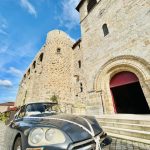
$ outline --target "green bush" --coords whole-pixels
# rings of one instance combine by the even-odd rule
[[[10,112],[6,112],[4,113],[0,113],[0,121],[3,121],[4,122],[9,118]]]
[[[55,95],[53,95],[50,99],[52,102],[57,103],[58,103],[58,97]]]

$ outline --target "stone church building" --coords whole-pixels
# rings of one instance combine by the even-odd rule
[[[46,41],[44,45],[35,57],[25,73],[21,81],[16,101],[17,106],[22,105],[29,102],[48,101],[55,95],[58,99],[58,101],[62,108],[68,112],[92,115],[111,114],[150,114],[150,32],[150,4],[148,0],[81,0],[76,9],[80,13],[81,37],[76,43],[73,43],[67,34],[58,30],[50,31],[47,35]]]

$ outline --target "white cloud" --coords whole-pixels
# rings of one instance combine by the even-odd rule
[[[37,45],[36,41],[35,41],[31,39],[32,40],[19,46],[18,45],[18,49],[17,47],[13,52],[14,56],[25,57],[33,57],[36,53],[38,49],[36,47],[36,43]]]
[[[62,11],[63,11],[61,16],[56,18],[59,19],[61,25],[62,23],[65,27],[66,25],[66,28],[71,29],[77,25],[79,24],[79,14],[76,9],[75,9],[80,0],[63,0],[62,5]]]
[[[35,16],[36,17],[37,16],[37,12],[35,8],[29,1],[30,0],[20,0],[22,6],[26,9],[27,9],[27,10],[30,14]]]
[[[15,76],[19,76],[19,77],[23,75],[23,72],[20,70],[14,67],[10,67],[8,71],[6,72],[10,73]]]
[[[0,60],[0,73],[3,69],[3,72],[8,72],[6,73],[10,72],[10,67],[7,71],[5,65],[9,63],[9,64],[14,61],[14,58],[17,58],[16,62],[17,61],[22,59],[26,59],[30,58],[30,59],[34,57],[38,51],[38,48],[36,46],[36,41],[35,41],[31,39],[30,41],[26,42],[16,45],[15,46],[10,43],[10,45],[8,41],[6,45],[4,44],[2,44],[1,40],[0,43],[0,57],[1,55]],[[11,71],[13,71],[15,70],[11,68]],[[21,73],[17,74],[19,75],[20,74],[21,76]],[[6,58],[5,56],[7,56],[7,60]]]
[[[7,35],[7,32],[1,28],[0,29],[0,34]]]
[[[0,53],[3,53],[7,51],[9,46],[8,43],[4,42],[0,42]],[[1,33],[1,32],[0,31],[0,33]]]
[[[5,87],[12,87],[13,85],[11,81],[9,80],[0,80],[0,86]]]
[[[5,35],[7,35],[8,34],[6,30],[8,26],[7,20],[1,15],[0,16],[0,34]]]

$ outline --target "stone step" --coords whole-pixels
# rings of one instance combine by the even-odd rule
[[[135,145],[138,143],[150,144],[150,140],[139,138],[137,138],[129,136],[116,134],[109,132],[107,134],[112,137],[121,139],[125,140],[132,141],[136,144]],[[150,150],[150,146],[149,144],[149,148]]]
[[[133,130],[129,129],[125,129],[116,127],[104,126],[103,127],[104,131],[108,133],[112,133],[120,135],[131,136],[129,137],[139,138],[143,139],[150,140],[150,132],[146,131]]]
[[[136,124],[126,123],[114,122],[110,122],[106,121],[108,122],[103,121],[99,121],[99,124],[102,126],[106,126],[119,128],[128,129],[134,130],[145,131],[149,132],[150,130],[150,125],[140,124]]]
[[[121,123],[136,124],[146,125],[150,125],[150,115],[140,115],[124,114],[117,114],[115,115],[108,115],[96,116],[97,120],[100,122],[112,122]]]

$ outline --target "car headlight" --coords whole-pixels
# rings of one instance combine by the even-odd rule
[[[30,137],[30,139],[33,144],[37,144],[38,143],[42,140],[45,135],[43,129],[39,128],[35,129],[31,132]]]
[[[34,146],[43,146],[55,144],[60,144],[65,142],[66,140],[66,139],[63,132],[61,130],[54,128],[34,128],[36,129],[32,129],[29,135],[28,140],[29,145]]]
[[[47,141],[52,141],[54,137],[55,131],[54,129],[49,129],[46,131],[46,135],[45,136]]]

